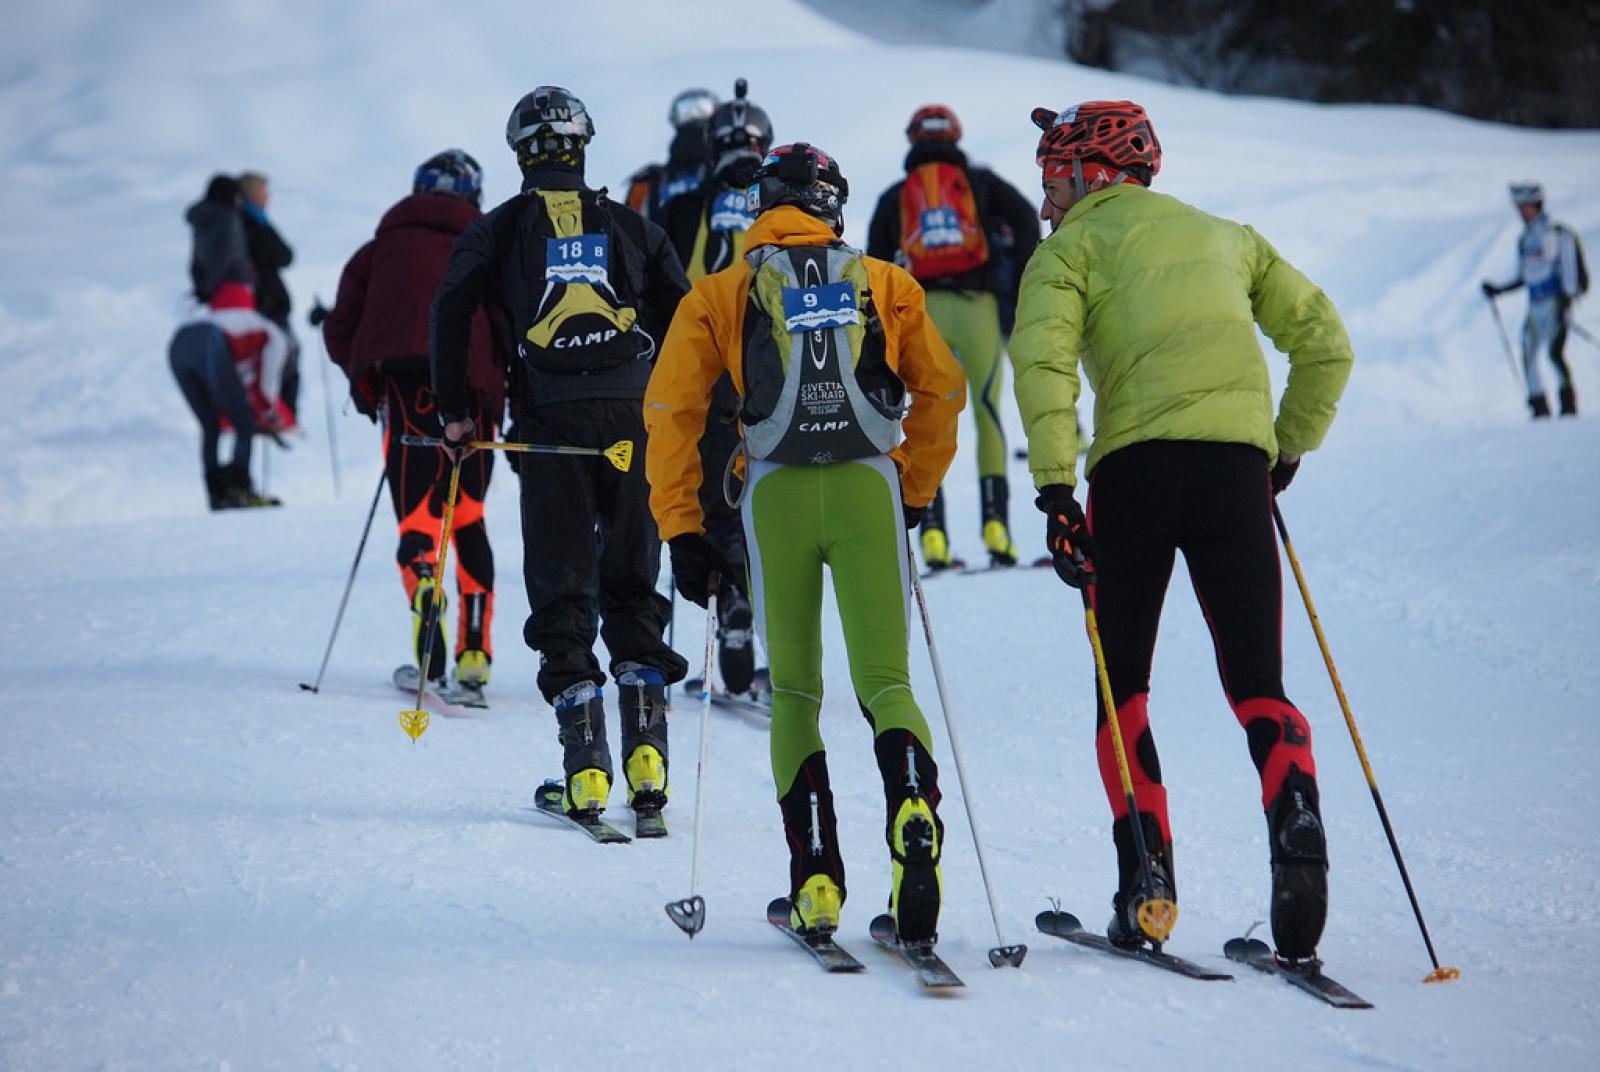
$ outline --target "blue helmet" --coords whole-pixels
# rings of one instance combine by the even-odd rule
[[[458,197],[480,206],[482,195],[482,169],[476,160],[463,150],[449,149],[434,155],[416,169],[413,185],[413,193],[438,193]]]

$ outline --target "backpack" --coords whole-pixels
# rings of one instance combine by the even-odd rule
[[[967,273],[989,262],[989,246],[978,212],[968,175],[963,167],[950,161],[932,161],[916,166],[907,176],[900,190],[900,226],[902,259],[911,274],[920,281]]]
[[[655,342],[638,324],[637,293],[632,263],[633,244],[617,230],[597,191],[538,190],[528,196],[529,208],[540,213],[532,240],[544,242],[542,293],[533,305],[530,323],[517,325],[518,354],[534,370],[550,373],[587,373],[654,356]]]
[[[762,247],[746,256],[752,272],[743,331],[743,402],[741,410],[745,448],[750,457],[785,464],[825,464],[885,454],[899,444],[906,386],[887,364],[885,333],[873,302],[862,253],[840,243],[822,247]]]
[[[1587,293],[1590,283],[1589,273],[1587,267],[1583,247],[1580,239],[1576,232],[1563,225],[1557,224],[1554,229],[1559,233],[1570,237],[1574,246],[1577,272],[1577,292],[1569,297],[1577,297]]]

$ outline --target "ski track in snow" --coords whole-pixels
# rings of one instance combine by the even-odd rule
[[[179,1],[132,10],[37,9],[0,48],[8,73],[0,143],[13,167],[0,199],[0,362],[13,402],[0,434],[0,506],[9,612],[0,619],[0,1069],[547,1069],[591,1061],[652,1068],[1085,1067],[1408,1069],[1590,1068],[1595,1047],[1600,859],[1589,831],[1596,812],[1600,500],[1592,494],[1600,421],[1530,425],[1475,282],[1508,264],[1515,231],[1504,180],[1541,177],[1557,214],[1592,237],[1600,226],[1600,137],[1516,130],[1418,110],[1222,98],[1041,60],[940,47],[887,49],[791,3],[694,5],[705,20],[737,20],[755,48],[718,46],[676,8],[626,0],[607,20],[568,19],[559,56],[530,68],[523,46],[542,30],[517,4],[489,3],[470,20],[375,3],[247,9]],[[829,596],[824,717],[850,889],[841,939],[868,965],[861,977],[825,978],[763,920],[787,868],[760,725],[718,713],[712,722],[702,875],[707,929],[687,942],[661,909],[688,891],[700,711],[677,694],[670,839],[599,847],[531,810],[533,789],[561,766],[553,718],[534,690],[535,657],[521,645],[520,535],[512,474],[499,467],[487,513],[501,573],[492,709],[439,718],[414,746],[396,724],[407,699],[387,684],[411,634],[382,506],[320,694],[309,694],[378,472],[377,433],[352,411],[337,418],[343,496],[331,495],[317,342],[303,326],[306,432],[271,471],[288,508],[246,516],[204,512],[191,421],[165,367],[187,252],[181,214],[214,168],[262,167],[274,177],[274,216],[300,257],[287,277],[299,310],[332,297],[340,267],[429,153],[462,144],[487,166],[489,204],[515,189],[500,131],[506,108],[538,79],[571,85],[597,117],[589,174],[611,185],[665,149],[665,101],[683,84],[726,88],[741,73],[785,140],[812,138],[840,156],[853,185],[848,238],[861,242],[876,194],[898,174],[905,115],[943,97],[963,115],[969,152],[1033,194],[1031,105],[1127,95],[1150,106],[1169,156],[1160,187],[1256,227],[1333,296],[1349,323],[1359,363],[1327,447],[1309,458],[1282,506],[1440,956],[1462,981],[1423,987],[1428,961],[1287,565],[1285,571],[1286,687],[1314,724],[1332,859],[1328,970],[1378,1008],[1338,1013],[1254,972],[1206,985],[1096,955],[1032,932],[1032,916],[1054,896],[1092,928],[1104,924],[1116,867],[1092,747],[1093,678],[1076,596],[1043,570],[925,582],[1007,939],[1032,947],[1021,972],[987,967],[995,938],[926,653],[913,633],[913,683],[935,729],[947,824],[941,952],[969,986],[956,997],[931,998],[865,934],[889,887],[879,781],[850,688]],[[1172,951],[1220,966],[1222,942],[1265,916],[1268,855],[1255,773],[1217,679],[1205,626],[1181,568],[1172,582],[1152,684],[1152,718],[1171,798],[1182,912]],[[964,442],[946,487],[955,551],[980,557],[973,458]],[[1576,338],[1569,345],[1581,402],[1600,404],[1600,354]],[[1041,536],[1017,461],[1012,520],[1024,549]],[[680,602],[676,645],[698,662],[704,618]],[[811,78],[776,75],[801,50]],[[632,829],[619,791],[610,818]],[[1500,303],[1513,332],[1523,303]]]

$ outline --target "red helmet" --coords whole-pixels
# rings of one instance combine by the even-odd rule
[[[940,104],[923,105],[913,115],[906,129],[908,140],[912,143],[940,141],[951,142],[959,141],[962,135],[962,127],[956,114],[947,106]]]
[[[1058,113],[1044,108],[1035,108],[1030,118],[1043,131],[1036,152],[1036,161],[1044,170],[1046,177],[1071,173],[1071,163],[1098,161],[1139,177],[1132,168],[1148,169],[1148,175],[1152,177],[1160,171],[1161,147],[1145,109],[1131,101],[1091,101],[1081,103]]]

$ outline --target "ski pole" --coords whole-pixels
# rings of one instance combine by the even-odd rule
[[[989,950],[988,956],[993,968],[1005,965],[1020,968],[1027,951],[1026,944],[1007,944],[1003,935],[998,904],[990,880],[978,824],[974,811],[957,730],[952,716],[945,681],[923,590],[917,574],[916,560],[907,540],[908,571],[918,607],[955,766],[982,880],[996,932],[997,946]]]
[[[427,638],[428,652],[421,667],[416,703],[413,709],[402,710],[398,719],[403,729],[414,742],[426,731],[429,723],[429,716],[423,705],[433,654],[432,638],[440,617],[443,600],[443,589],[447,575],[446,569],[453,518],[459,487],[461,462],[458,457],[453,463],[441,527],[440,550],[436,572],[436,586],[424,624],[423,636]]]
[[[1080,590],[1085,613],[1086,629],[1094,656],[1102,703],[1106,712],[1109,730],[1139,862],[1141,900],[1136,909],[1137,921],[1142,931],[1158,945],[1166,940],[1176,923],[1178,912],[1175,902],[1166,897],[1155,897],[1149,851],[1140,817],[1101,641],[1096,614],[1088,587],[1092,577]]]
[[[1423,981],[1429,983],[1458,979],[1461,973],[1454,967],[1441,967],[1374,775],[1311,597],[1304,575],[1294,550],[1280,509],[1274,500],[1273,516],[1298,586],[1359,760],[1368,784],[1379,817],[1420,929],[1433,969]]]
[[[1568,325],[1572,331],[1591,344],[1600,347],[1600,341],[1594,334],[1589,331],[1581,324],[1574,320],[1569,320]]]
[[[676,585],[669,570],[669,619],[667,629],[667,647],[674,648],[676,605]],[[666,705],[670,709],[671,705],[672,685],[667,685],[665,692]]]
[[[335,417],[333,403],[329,392],[327,367],[332,361],[319,327],[317,333],[322,346],[324,360],[318,363],[329,435],[329,455],[334,489],[336,499],[342,494],[341,475],[338,458]],[[320,308],[320,299],[314,299],[314,304]]]
[[[698,892],[704,810],[705,774],[707,765],[711,707],[711,677],[715,645],[715,631],[720,575],[714,571],[708,578],[708,589],[704,667],[701,689],[701,721],[695,807],[692,841],[691,892],[689,897],[665,904],[665,910],[670,919],[692,939],[704,926],[706,909],[704,899]]]
[[[375,515],[386,478],[386,471],[382,469],[362,534],[340,603],[320,667],[314,684],[300,683],[300,689],[314,693],[318,693],[354,582],[356,574]]]
[[[1515,380],[1520,388],[1523,384],[1523,376],[1518,368],[1509,337],[1500,314],[1496,300],[1492,297],[1486,294],[1485,299],[1488,303],[1497,327],[1502,346]]]
[[[468,441],[465,446],[474,449],[500,450],[517,453],[537,453],[576,456],[598,456],[606,458],[617,470],[625,472],[631,468],[634,444],[632,440],[620,440],[607,447],[602,448],[495,441]],[[402,444],[410,446],[426,446],[441,447],[445,445],[443,438],[408,434],[402,437]]]

